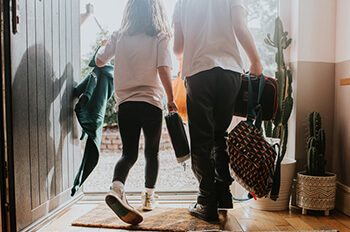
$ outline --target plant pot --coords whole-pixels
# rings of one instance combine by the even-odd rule
[[[295,160],[285,158],[282,162],[281,167],[281,181],[279,197],[276,202],[268,198],[263,198],[255,200],[251,200],[249,203],[250,207],[261,210],[270,211],[280,211],[287,210],[289,207],[291,189],[292,181],[294,176],[296,164]]]
[[[302,209],[302,214],[306,214],[308,210],[314,210],[325,211],[325,215],[327,216],[329,215],[329,211],[335,208],[336,184],[336,175],[332,173],[326,173],[326,176],[313,176],[307,175],[305,171],[297,173],[296,201],[297,205]]]

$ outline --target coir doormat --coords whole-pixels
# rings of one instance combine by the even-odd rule
[[[130,230],[147,231],[172,231],[176,232],[189,231],[219,231],[223,229],[225,222],[224,212],[220,213],[220,223],[213,224],[197,219],[189,214],[186,208],[158,208],[149,212],[142,212],[144,219],[142,223],[136,226],[129,225],[122,222],[106,204],[101,204],[86,214],[76,220],[72,224],[73,226],[101,228],[118,229]]]

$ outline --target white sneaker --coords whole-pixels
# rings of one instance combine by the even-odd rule
[[[114,188],[110,187],[110,192],[106,195],[105,200],[106,203],[121,220],[129,224],[136,225],[142,222],[143,218],[141,214],[128,203],[125,194],[124,189],[120,188]]]
[[[159,197],[153,193],[154,194],[151,194],[147,192],[143,192],[141,197],[142,203],[142,209],[145,211],[151,211],[156,208],[157,204],[155,198]]]

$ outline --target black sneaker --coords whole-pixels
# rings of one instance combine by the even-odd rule
[[[217,208],[215,207],[211,207],[197,203],[193,203],[189,208],[189,212],[191,215],[203,220],[210,222],[218,222],[218,215]]]
[[[111,189],[111,190],[104,199],[107,204],[120,219],[126,223],[133,225],[137,225],[143,221],[143,217],[142,216],[136,209],[129,205],[126,198],[125,193],[123,190],[119,189]]]

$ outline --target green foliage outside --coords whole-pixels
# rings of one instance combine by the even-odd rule
[[[82,80],[84,78],[91,72],[92,68],[87,65],[90,63],[91,59],[100,45],[102,40],[108,38],[110,33],[107,31],[101,31],[98,35],[96,41],[91,47],[90,53],[84,57],[82,58],[81,71],[81,76]],[[117,116],[117,114],[115,110],[116,102],[114,95],[108,102],[105,117],[104,124],[109,127],[116,126],[118,125]],[[113,64],[113,59],[112,62]]]

